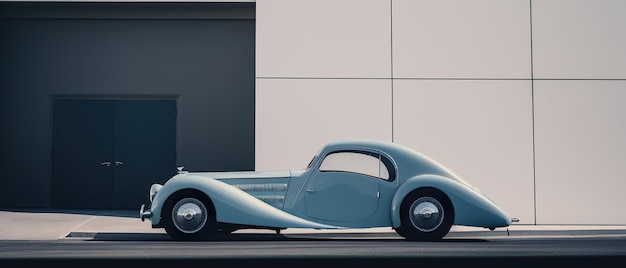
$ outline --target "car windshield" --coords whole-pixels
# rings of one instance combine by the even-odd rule
[[[308,169],[312,167],[316,159],[321,153],[323,149],[323,147],[319,149],[313,157],[308,164],[306,169]]]
[[[317,157],[317,155],[315,155],[310,161],[308,165],[307,164],[307,169],[311,168],[311,165],[312,167],[314,161]]]

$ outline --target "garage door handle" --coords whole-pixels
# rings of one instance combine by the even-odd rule
[[[99,165],[103,166],[107,166],[107,167],[111,165],[111,163],[109,162],[103,162]]]
[[[115,165],[117,166],[125,164],[124,163],[120,161],[115,161]]]

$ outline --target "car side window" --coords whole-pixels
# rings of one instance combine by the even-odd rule
[[[318,169],[323,172],[330,171],[348,172],[357,173],[379,178],[384,180],[388,180],[392,179],[389,170],[379,154],[362,151],[341,151],[332,153],[326,156]]]

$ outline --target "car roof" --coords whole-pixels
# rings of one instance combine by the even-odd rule
[[[356,147],[376,149],[390,154],[394,154],[397,152],[412,152],[417,153],[417,152],[403,145],[395,143],[389,141],[379,140],[357,139],[353,139],[351,140],[338,140],[328,143],[324,148],[328,150],[332,150],[336,148],[347,147]]]
[[[335,150],[348,149],[372,149],[381,151],[389,155],[398,166],[405,166],[422,167],[420,169],[425,172],[429,172],[432,174],[437,174],[464,182],[464,180],[437,161],[418,151],[404,145],[388,141],[380,140],[356,139],[352,140],[337,140],[329,143],[322,149],[323,153],[328,153]]]

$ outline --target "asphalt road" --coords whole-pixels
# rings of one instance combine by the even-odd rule
[[[209,265],[220,267],[228,266],[283,267],[307,266],[358,267],[373,267],[403,265],[413,262],[415,267],[426,265],[451,265],[491,267],[545,265],[549,263],[570,267],[623,267],[626,256],[626,236],[623,230],[578,232],[574,235],[561,232],[535,234],[531,231],[518,231],[511,235],[492,235],[488,232],[471,232],[451,233],[442,240],[434,242],[408,242],[393,233],[382,233],[278,234],[234,234],[227,236],[218,236],[209,241],[173,241],[164,233],[102,233],[69,235],[66,239],[42,240],[0,241],[0,264],[4,267],[36,264],[90,266],[96,265],[119,266],[138,266],[193,267]]]

